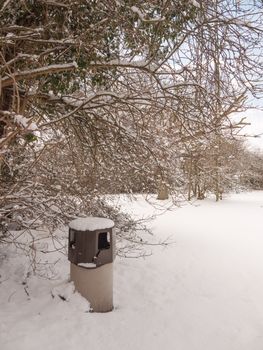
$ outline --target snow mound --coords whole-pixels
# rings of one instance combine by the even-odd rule
[[[93,231],[98,230],[109,229],[114,227],[114,223],[112,220],[104,218],[98,217],[88,217],[84,218],[79,218],[74,220],[69,223],[69,227],[77,231]]]

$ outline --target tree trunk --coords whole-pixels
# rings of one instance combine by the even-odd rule
[[[161,183],[158,188],[158,194],[157,199],[160,200],[165,200],[169,198],[169,193],[167,185],[165,183]]]
[[[192,183],[192,158],[191,156],[190,161],[188,172],[188,201],[192,200],[191,199]]]

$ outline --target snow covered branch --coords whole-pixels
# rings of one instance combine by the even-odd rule
[[[0,82],[0,86],[3,88],[10,86],[11,86],[16,82],[20,80],[29,80],[42,76],[57,73],[71,71],[77,68],[77,66],[76,62],[71,62],[73,63],[61,64],[56,64],[43,67],[35,69],[12,73],[12,75],[7,77],[2,78]]]

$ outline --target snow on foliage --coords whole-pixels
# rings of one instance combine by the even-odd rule
[[[190,1],[192,4],[194,6],[198,8],[200,8],[200,3],[199,5],[198,1],[194,0],[190,0]]]
[[[37,127],[36,123],[29,121],[31,120],[21,115],[16,114],[15,116],[14,114],[14,119],[17,124],[30,131],[34,131],[37,130],[38,127]]]

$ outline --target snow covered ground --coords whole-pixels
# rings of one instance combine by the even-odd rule
[[[159,216],[150,224],[155,234],[161,240],[168,237],[174,243],[165,248],[155,247],[153,256],[143,259],[117,259],[115,263],[114,295],[115,303],[115,311],[105,314],[88,313],[89,305],[78,293],[73,292],[74,286],[68,282],[69,263],[63,255],[56,264],[58,275],[56,280],[49,280],[34,276],[27,276],[23,257],[11,249],[1,251],[0,304],[0,350],[46,350],[123,349],[158,350],[162,349],[195,350],[263,350],[263,230],[262,225],[263,203],[263,192],[231,195],[218,204],[211,200],[199,201]],[[140,197],[137,201],[131,202],[123,197],[119,202],[128,211],[132,211],[137,217],[150,215],[157,211]],[[62,300],[58,295],[63,295],[67,301]]]

